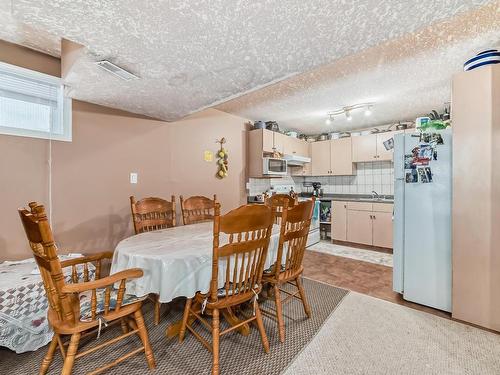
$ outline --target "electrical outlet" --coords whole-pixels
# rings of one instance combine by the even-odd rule
[[[138,173],[134,172],[130,173],[130,183],[133,184],[137,184],[138,182]]]

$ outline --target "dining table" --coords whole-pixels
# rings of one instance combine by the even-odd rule
[[[156,294],[160,303],[168,303],[179,297],[193,298],[197,292],[205,293],[209,291],[212,269],[213,239],[213,221],[204,222],[137,234],[120,241],[115,248],[111,266],[111,274],[131,268],[141,268],[145,274],[140,278],[127,281],[127,293],[140,297]],[[271,236],[264,268],[269,267],[275,262],[279,243],[280,226],[274,224]],[[232,311],[221,311],[227,321],[233,325],[237,324],[238,320]],[[219,287],[224,286],[225,276],[225,264],[221,263],[219,267]],[[178,333],[179,323],[167,327],[167,336],[173,336]],[[249,332],[247,326],[238,331],[244,334]],[[220,239],[223,245],[225,236],[222,232]]]

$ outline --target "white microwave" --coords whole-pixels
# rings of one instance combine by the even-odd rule
[[[283,159],[266,157],[264,158],[263,159],[263,175],[286,175],[287,173],[287,161]]]

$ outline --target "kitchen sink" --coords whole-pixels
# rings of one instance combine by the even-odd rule
[[[363,202],[367,202],[374,203],[372,202],[379,203],[392,203],[394,200],[390,198],[388,198],[381,196],[383,197],[369,198],[361,198],[355,199],[358,201]]]

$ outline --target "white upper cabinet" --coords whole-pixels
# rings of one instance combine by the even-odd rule
[[[315,142],[311,144],[312,172],[312,176],[333,175],[353,175],[355,170],[352,161],[351,138],[344,138],[342,139],[331,140]]]
[[[311,148],[312,176],[330,175],[330,171],[331,151],[330,141],[326,140],[327,141],[320,141],[311,143]]]
[[[352,137],[352,156],[353,162],[387,161],[393,161],[393,150],[387,150],[383,143],[398,133],[403,131],[395,131],[393,132],[388,132]]]

